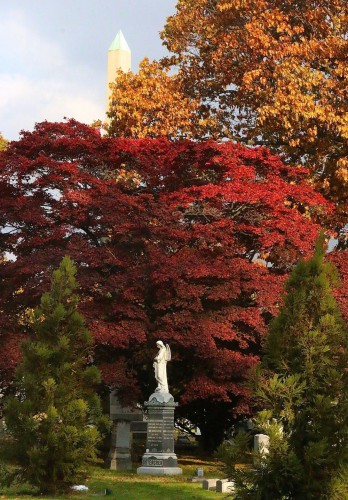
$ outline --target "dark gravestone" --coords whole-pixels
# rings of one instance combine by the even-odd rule
[[[137,469],[138,474],[165,475],[177,475],[182,473],[182,469],[178,467],[176,454],[174,452],[174,410],[177,405],[172,395],[168,393],[157,392],[151,395],[149,399],[145,404],[148,410],[147,431],[146,451],[142,459],[142,466]]]
[[[147,422],[145,421],[137,421],[139,422],[134,421],[136,422],[131,422],[130,426],[130,430],[134,439],[137,440],[141,439],[142,440],[146,438],[147,430]]]
[[[139,433],[146,434],[147,432],[147,421],[132,421],[130,425],[130,431],[133,433]]]

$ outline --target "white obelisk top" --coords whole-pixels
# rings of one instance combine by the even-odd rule
[[[115,38],[109,48],[109,51],[120,50],[131,52],[131,51],[127,42],[121,30],[117,33],[117,34]]]

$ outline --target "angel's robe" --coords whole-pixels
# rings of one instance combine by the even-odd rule
[[[155,392],[162,392],[167,393],[169,392],[167,378],[167,373],[166,369],[167,361],[166,348],[165,346],[161,346],[157,355],[154,360],[155,377],[158,384],[157,388],[156,388]]]

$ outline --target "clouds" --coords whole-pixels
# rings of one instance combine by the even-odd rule
[[[103,93],[104,87],[99,91],[93,83],[95,79],[91,66],[81,65],[69,58],[69,53],[65,52],[59,44],[43,36],[31,29],[22,11],[12,10],[0,19],[0,45],[7,48],[1,55],[0,88],[1,95],[0,104],[0,129],[6,138],[14,139],[21,129],[32,129],[35,122],[46,120],[61,121],[65,116],[74,117],[80,120],[89,123],[98,118],[103,118],[104,108]]]
[[[53,41],[42,37],[32,29],[27,23],[24,12],[19,9],[14,8],[0,17],[0,43],[1,47],[6,47],[6,50],[2,51],[2,59],[5,59],[8,69],[27,74],[34,74],[40,71],[46,71],[50,68],[58,69],[64,66],[67,62],[65,55],[59,45]]]
[[[166,16],[174,12],[175,0],[73,0],[62,0],[58,3],[52,0],[14,0],[2,4],[0,22],[0,130],[7,139],[16,139],[20,130],[31,130],[36,122],[45,120],[60,121],[66,116],[75,118],[86,123],[104,118],[105,106],[107,49],[118,30],[122,29],[132,49],[133,63],[133,70],[137,69],[138,62],[145,56],[152,58],[160,56],[163,52],[158,32],[164,24]]]

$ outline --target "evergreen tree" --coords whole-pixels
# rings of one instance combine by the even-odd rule
[[[40,492],[55,493],[81,481],[87,475],[87,465],[96,460],[96,446],[100,438],[96,424],[103,422],[99,399],[95,393],[95,386],[99,380],[99,372],[95,366],[86,366],[91,348],[91,335],[85,327],[83,318],[77,311],[78,297],[74,292],[77,286],[75,277],[76,269],[70,257],[64,257],[58,269],[53,272],[51,291],[42,295],[40,307],[35,310],[32,323],[32,334],[22,345],[22,360],[17,369],[15,382],[16,394],[7,398],[5,406],[5,419],[9,434],[7,458],[18,466],[16,477],[38,487]]]
[[[331,289],[337,278],[335,270],[331,264],[323,261],[325,251],[322,235],[317,242],[314,256],[307,261],[298,262],[287,283],[285,301],[278,317],[272,322],[262,365],[253,379],[256,399],[262,409],[255,419],[256,428],[270,436],[269,454],[254,456],[254,467],[236,471],[235,465],[241,458],[241,450],[248,452],[248,440],[242,436],[223,445],[219,451],[237,485],[237,498],[258,500],[281,499],[348,499],[348,476],[346,467],[348,456],[348,378],[347,328],[341,317]]]

